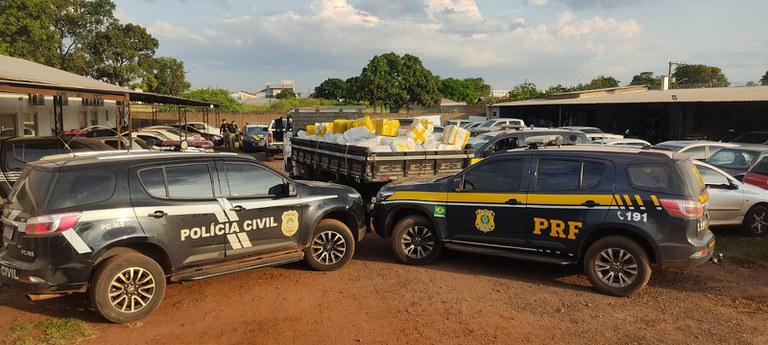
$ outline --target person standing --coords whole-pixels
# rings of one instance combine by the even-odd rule
[[[228,129],[230,137],[230,148],[234,151],[239,138],[238,137],[238,127],[235,122],[234,120],[229,124]]]
[[[229,125],[224,118],[222,121],[220,127],[220,135],[222,135],[223,139],[224,149],[230,149],[231,151],[231,145],[230,138]]]

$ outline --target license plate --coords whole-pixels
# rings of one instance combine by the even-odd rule
[[[12,240],[13,238],[14,233],[14,229],[13,227],[9,225],[5,225],[3,228],[3,237],[9,239],[7,240]]]

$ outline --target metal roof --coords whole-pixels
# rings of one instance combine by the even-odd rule
[[[214,103],[194,100],[152,93],[139,92],[44,65],[26,60],[0,54],[0,92],[20,93],[24,94],[29,93],[52,95],[66,94],[67,96],[89,98],[100,98],[119,101],[127,100],[129,95],[132,101],[173,105],[182,105],[198,107],[219,107]]]
[[[494,107],[503,106],[530,106],[553,105],[582,105],[605,104],[652,103],[682,103],[705,102],[768,102],[768,86],[756,86],[754,87],[736,87],[654,90],[639,91],[590,96],[584,95],[580,97],[563,99],[539,99],[511,102],[496,103],[488,106]]]

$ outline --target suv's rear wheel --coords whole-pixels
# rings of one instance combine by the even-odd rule
[[[606,294],[616,296],[627,296],[637,291],[645,286],[651,277],[651,269],[648,257],[644,249],[636,242],[628,238],[620,236],[607,236],[596,241],[587,249],[584,259],[584,269],[585,273],[595,289]]]
[[[768,230],[768,209],[764,206],[760,205],[756,205],[750,209],[745,217],[742,227],[744,232],[751,236],[764,236]]]
[[[355,242],[352,234],[348,227],[340,221],[333,219],[323,219],[316,226],[310,246],[304,249],[305,259],[308,265],[317,270],[326,271],[335,270],[340,268],[347,264],[351,259],[355,250]]]
[[[97,269],[92,279],[89,291],[91,301],[95,309],[104,317],[110,321],[117,323],[122,323],[134,321],[144,318],[155,310],[164,296],[166,281],[162,268],[152,259],[137,253],[129,253],[115,256],[108,259]]]
[[[422,216],[416,215],[411,215],[400,220],[395,226],[392,235],[392,248],[395,255],[401,262],[414,265],[427,264],[435,261],[439,256],[442,250],[443,244],[438,237],[434,229],[434,225]]]

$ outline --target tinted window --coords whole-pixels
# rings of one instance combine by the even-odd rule
[[[756,152],[725,148],[718,151],[709,158],[707,162],[720,168],[726,168],[743,170],[747,169],[756,156]]]
[[[714,170],[710,168],[702,166],[696,166],[697,170],[698,170],[702,177],[703,182],[708,185],[730,185],[730,181],[726,177]]]
[[[57,209],[90,204],[107,200],[111,198],[114,192],[116,184],[116,174],[109,172],[101,172],[80,171],[76,172],[69,172],[59,173],[55,184],[55,188],[46,207],[48,209]]]
[[[700,147],[695,147],[682,151],[691,155],[691,157],[695,159],[700,160],[706,159],[706,147],[704,146],[698,146]]]
[[[258,196],[275,195],[281,193],[284,182],[283,178],[273,172],[258,166],[250,164],[236,163],[225,163],[228,184],[231,196],[236,197]]]
[[[21,209],[33,213],[43,208],[42,203],[46,200],[51,182],[55,177],[52,173],[35,170],[26,170],[15,185],[9,197],[10,203],[10,207],[16,209]]]
[[[464,178],[464,190],[499,192],[512,191],[521,191],[521,185],[522,169],[523,167],[522,160],[500,160],[477,166],[475,169],[468,171]]]
[[[12,153],[13,159],[6,159],[6,162],[8,169],[16,169],[21,170],[27,162],[30,162],[38,160],[44,156],[61,153],[60,149],[61,145],[54,142],[21,142],[17,143],[13,143],[9,149]],[[6,157],[9,157],[8,152],[6,152]]]
[[[167,197],[167,192],[165,186],[162,168],[153,168],[140,171],[139,176],[141,182],[147,192],[151,195],[157,197]]]
[[[207,164],[196,164],[192,165],[165,167],[165,175],[168,192],[168,196],[172,198],[213,198],[213,189],[210,171]]]
[[[627,175],[631,185],[637,189],[652,192],[661,193],[684,194],[680,192],[686,187],[679,178],[676,178],[676,173],[669,164],[635,164],[626,166]],[[692,181],[687,182],[692,186],[698,183],[695,174],[690,171]],[[692,168],[692,163],[689,162]]]
[[[588,162],[583,162],[583,168],[582,185],[581,189],[589,189],[598,186],[601,180],[605,173],[606,169],[606,165],[602,163]]]
[[[751,172],[761,174],[768,175],[768,159],[764,158],[763,158],[749,171]]]
[[[575,190],[579,188],[579,182],[581,174],[581,161],[547,160],[540,160],[538,166],[538,171],[536,177],[536,191],[554,191]]]

